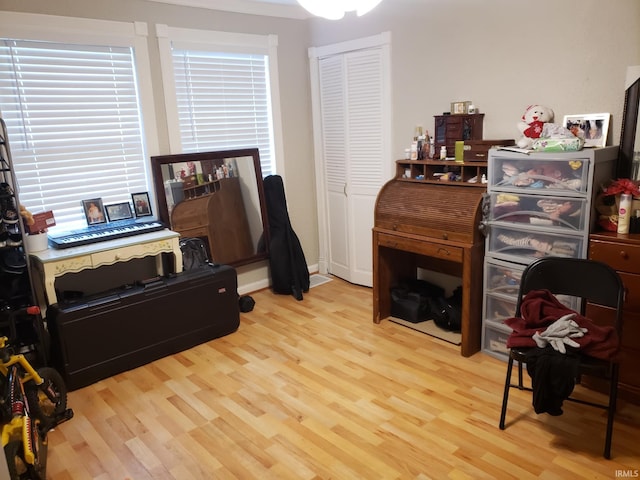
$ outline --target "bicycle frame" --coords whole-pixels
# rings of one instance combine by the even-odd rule
[[[0,399],[1,414],[0,439],[9,467],[11,478],[24,478],[25,474],[34,479],[44,480],[46,473],[47,451],[47,435],[50,430],[73,417],[73,411],[66,408],[67,392],[63,379],[56,370],[46,365],[36,370],[25,355],[13,351],[6,336],[0,336],[0,379],[6,382],[3,386]],[[40,314],[39,306],[29,306],[15,311],[4,309],[10,315],[12,335],[16,335],[15,322],[18,315],[35,316]]]
[[[31,380],[33,380],[36,385],[40,385],[44,381],[37,372],[22,354],[17,354],[15,355],[10,355],[8,360],[0,359],[0,372],[3,376],[8,377],[8,373],[10,368],[15,365],[18,364],[25,370],[25,375],[19,378],[22,384],[23,384]],[[2,351],[6,346],[8,340],[7,337],[0,337],[0,351]]]
[[[33,380],[38,386],[43,380],[22,354],[18,355],[10,355],[7,361],[3,358],[0,362],[0,373],[4,375],[7,380],[7,386],[9,393],[9,399],[12,417],[10,421],[2,426],[1,437],[3,449],[10,441],[18,439],[23,443],[24,460],[29,464],[34,465],[37,460],[37,440],[34,436],[40,433],[33,430],[37,428],[31,416],[26,394],[23,383]],[[4,349],[7,341],[7,337],[0,337],[0,352]],[[20,375],[18,365],[24,369],[25,375]]]

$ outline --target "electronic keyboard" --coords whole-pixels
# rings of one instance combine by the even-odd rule
[[[147,221],[143,222],[129,222],[123,223],[113,222],[98,226],[93,226],[82,229],[48,235],[49,244],[54,248],[61,249],[84,245],[131,236],[162,230],[166,227],[160,221]]]

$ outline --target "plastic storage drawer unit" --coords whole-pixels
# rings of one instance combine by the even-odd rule
[[[545,196],[503,192],[490,194],[490,208],[489,219],[495,222],[511,223],[521,225],[539,226],[552,230],[574,232],[580,232],[585,228],[587,216],[586,198],[574,198],[558,196]]]
[[[578,192],[585,193],[588,188],[589,161],[574,157],[570,158],[548,154],[548,157],[543,160],[530,158],[496,157],[489,169],[489,185],[495,190],[504,188],[508,189],[567,192],[574,195]]]
[[[516,228],[491,226],[488,251],[493,257],[525,264],[546,256],[556,256],[574,258],[583,258],[585,254],[584,243],[584,237],[542,231],[534,229]]]
[[[493,356],[502,360],[507,358],[509,354],[509,350],[507,347],[507,340],[513,330],[505,325],[487,321],[485,321],[485,327],[483,330],[483,351]]]

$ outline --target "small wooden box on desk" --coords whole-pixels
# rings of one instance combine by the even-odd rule
[[[434,116],[434,121],[435,125],[434,136],[435,151],[439,152],[441,147],[445,146],[449,155],[453,155],[455,142],[461,140],[481,140],[483,137],[483,124],[484,114],[458,114],[438,115]]]
[[[373,235],[373,322],[379,323],[391,315],[391,289],[405,279],[416,278],[418,268],[460,277],[462,286],[461,355],[468,357],[479,351],[481,335],[482,283],[484,249],[484,238],[478,228],[481,218],[482,188],[468,188],[469,185],[483,185],[460,182],[433,182],[402,178],[405,162],[398,162],[398,178],[387,182],[379,192],[375,207]],[[407,162],[413,166],[427,168],[432,162]]]
[[[625,299],[623,311],[623,320],[620,365],[619,396],[640,405],[640,370],[638,366],[640,362],[640,234],[618,234],[614,232],[600,232],[589,235],[589,258],[603,262],[609,265],[619,273],[625,287]],[[587,316],[599,324],[613,324],[613,313],[605,308],[589,304],[587,308]],[[601,391],[604,386],[597,383],[595,379],[584,379],[584,383]]]

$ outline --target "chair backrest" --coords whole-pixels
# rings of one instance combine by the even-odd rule
[[[538,260],[528,265],[521,276],[520,287],[516,309],[516,316],[520,316],[520,308],[522,300],[529,291],[545,289],[556,295],[567,295],[581,298],[591,303],[615,309],[615,328],[621,335],[622,325],[622,308],[624,300],[624,287],[621,279],[617,272],[607,264],[593,260],[549,256]]]

